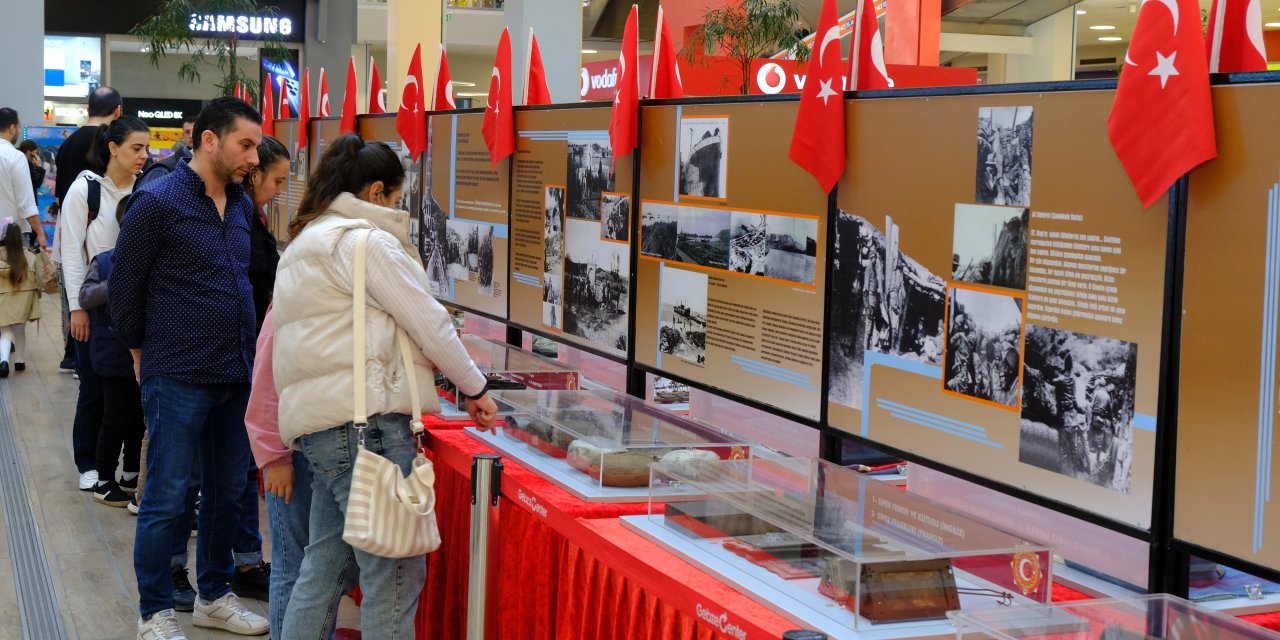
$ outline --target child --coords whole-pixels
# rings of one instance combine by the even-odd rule
[[[24,250],[21,228],[13,217],[5,217],[0,222],[0,245],[3,250],[0,265],[0,378],[6,378],[10,372],[10,359],[12,355],[15,371],[25,371],[25,324],[40,317],[36,255]]]

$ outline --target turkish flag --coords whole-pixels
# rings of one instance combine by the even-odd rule
[[[273,77],[268,73],[263,84],[262,103],[261,115],[263,120],[262,125],[262,129],[263,135],[275,137],[274,120],[274,106],[272,92]]]
[[[444,46],[441,44],[439,56],[432,108],[434,110],[452,110],[457,108],[453,93],[453,85]]]
[[[357,81],[354,55],[349,60],[340,124],[340,133],[356,133],[356,115],[357,111],[356,88]]]
[[[1217,156],[1216,141],[1207,65],[1197,0],[1156,0],[1142,3],[1133,37],[1126,54],[1108,124],[1108,135],[1144,206],[1151,206],[1182,175],[1198,165]]]
[[[655,31],[653,59],[648,97],[652,99],[671,99],[684,97],[682,82],[677,61],[677,54],[665,18],[663,6],[659,4]]]
[[[299,108],[299,132],[297,140],[297,148],[304,149],[309,145],[308,134],[309,124],[311,117],[311,110],[309,102],[309,69],[304,68],[300,89]]]
[[[631,153],[638,145],[639,99],[638,8],[634,3],[625,25],[619,62],[619,73],[617,83],[617,90],[612,108],[609,133],[614,168],[619,158]]]
[[[854,35],[854,52],[850,57],[851,68],[849,78],[850,82],[849,86],[854,90],[874,90],[887,89],[893,87],[893,81],[889,78],[884,59],[884,45],[878,29],[878,23],[873,0],[858,0],[858,5]]]
[[[420,52],[421,47],[420,43],[416,46],[412,56],[402,91],[395,128],[402,138],[409,152],[410,159],[415,162],[428,145],[424,112],[423,79]]]
[[[329,94],[325,69],[321,68],[319,87],[319,117],[330,117],[330,107]]]
[[[823,191],[829,193],[844,172],[846,165],[846,147],[843,90],[843,63],[840,53],[840,30],[837,20],[835,0],[824,0],[813,48],[808,62],[807,79],[803,89],[789,153],[790,158],[816,178]]]
[[[1214,0],[1209,16],[1206,39],[1209,73],[1251,72],[1267,70],[1267,59],[1263,36],[1263,24],[1259,0]]]
[[[533,29],[529,29],[529,43],[526,58],[526,75],[524,87],[523,105],[544,105],[553,103],[550,93],[542,60]]]
[[[290,110],[288,99],[288,85],[284,78],[280,76],[280,96],[279,119],[288,119],[292,117]]]
[[[241,83],[237,81],[234,87],[232,96],[238,99],[244,100],[244,96]]]
[[[514,153],[515,149],[515,134],[514,115],[512,107],[511,72],[512,65],[510,37],[508,30],[504,28],[499,40],[495,62],[492,68],[487,101],[483,119],[482,131],[494,170],[500,160]]]
[[[381,80],[374,59],[370,56],[369,92],[367,106],[367,113],[380,114],[386,112]]]

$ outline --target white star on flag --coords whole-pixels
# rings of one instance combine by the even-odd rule
[[[1161,81],[1161,88],[1164,89],[1170,76],[1180,75],[1177,69],[1174,65],[1178,52],[1174,51],[1168,58],[1157,51],[1157,66],[1147,75],[1159,76]]]
[[[835,78],[831,78],[824,81],[820,81],[820,91],[816,96],[822,99],[825,106],[828,102],[828,97],[837,95],[837,92],[834,91],[831,86]]]

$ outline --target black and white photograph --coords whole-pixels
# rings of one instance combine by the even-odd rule
[[[989,204],[1026,207],[1030,205],[1032,152],[1033,108],[1029,106],[1011,107],[988,107],[979,109],[977,152],[976,200],[979,204]]]
[[[568,333],[623,352],[627,350],[627,336],[630,266],[628,247],[624,244],[600,241],[600,222],[572,219],[566,219],[563,306],[563,330]]]
[[[725,117],[689,117],[681,119],[680,128],[679,167],[679,194],[687,196],[727,199],[727,152],[729,119]]]
[[[601,230],[603,239],[625,242],[629,240],[629,235],[631,200],[629,195],[617,193],[607,193],[602,196],[602,213]]]
[[[429,196],[423,198],[422,233],[420,239],[421,253],[432,296],[441,299],[450,299],[450,287],[447,256],[449,251],[448,236],[448,215],[434,198]]]
[[[953,241],[952,280],[1021,290],[1026,288],[1028,249],[1028,227],[1030,219],[1029,209],[982,205],[956,204],[955,211]]]
[[[587,139],[575,139],[572,135],[568,141],[567,196],[565,210],[567,217],[601,221],[602,196],[606,192],[614,191],[616,181],[612,171],[612,154],[608,141],[595,138]]]
[[[687,263],[722,269],[728,269],[731,212],[727,210],[680,206],[677,212],[677,259]]]
[[[944,369],[944,388],[948,391],[1015,409],[1019,406],[1022,336],[1022,299],[996,293],[953,287],[950,293],[947,334],[947,347]]]
[[[471,271],[471,259],[474,254],[469,251],[475,224],[451,219],[447,221],[447,272],[450,279],[457,281],[469,281]],[[478,250],[478,233],[475,237]]]
[[[708,278],[705,273],[674,268],[663,265],[660,272],[659,303],[659,350],[664,354],[668,354],[694,364],[705,365],[706,347]]]
[[[677,256],[677,216],[678,206],[674,204],[644,202],[641,217],[641,253],[648,256],[670,260],[675,260]]]
[[[1132,425],[1135,409],[1137,345],[1129,342],[1029,324],[1027,329],[1023,372],[1019,458],[1021,462],[1123,493],[1130,493],[1133,440]]]
[[[490,225],[478,224],[473,227],[473,233],[477,236],[476,259],[475,258],[478,291],[481,295],[492,296],[493,292],[494,246],[493,240],[494,228]]]
[[[729,267],[731,271],[761,276],[765,275],[765,265],[769,250],[767,226],[767,215],[761,213],[732,211],[731,216],[731,226]]]
[[[832,254],[832,276],[828,283],[831,299],[831,322],[828,326],[830,400],[855,409],[863,409],[864,362],[867,351],[903,358],[932,365],[942,365],[946,290],[944,280],[898,249],[899,228],[889,218],[885,218],[886,233],[863,217],[842,211],[837,215]]]
[[[543,274],[543,310],[542,325],[558,330],[562,328],[563,304],[562,276],[552,274]]]
[[[765,261],[764,275],[770,278],[811,285],[816,283],[817,253],[817,239],[818,219],[811,217],[800,217],[771,214],[767,216],[766,227],[768,238],[768,254]]]
[[[562,275],[564,210],[565,200],[565,187],[549,186],[545,190],[544,233],[544,273]]]

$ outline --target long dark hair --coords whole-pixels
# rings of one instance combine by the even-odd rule
[[[357,134],[347,134],[338,138],[323,152],[317,169],[311,173],[296,215],[289,225],[290,237],[297,237],[307,224],[327,211],[334,199],[344,192],[358,194],[374,182],[382,182],[388,192],[393,191],[402,185],[404,178],[404,168],[400,159],[390,147],[380,142],[367,143]]]
[[[259,164],[254,169],[254,179],[245,181],[244,186],[252,199],[256,186],[256,181],[264,176],[274,164],[282,160],[286,162],[290,161],[290,154],[284,145],[274,137],[264,135],[258,149]]]
[[[109,124],[100,125],[86,159],[93,170],[101,175],[105,175],[110,159],[110,142],[122,146],[130,134],[136,132],[150,133],[150,129],[145,123],[133,116],[122,116]]]
[[[6,261],[9,266],[9,278],[11,285],[16,287],[27,278],[29,271],[29,266],[24,253],[23,240],[19,225],[15,222],[10,222],[6,227],[3,239],[3,245],[6,255]]]

